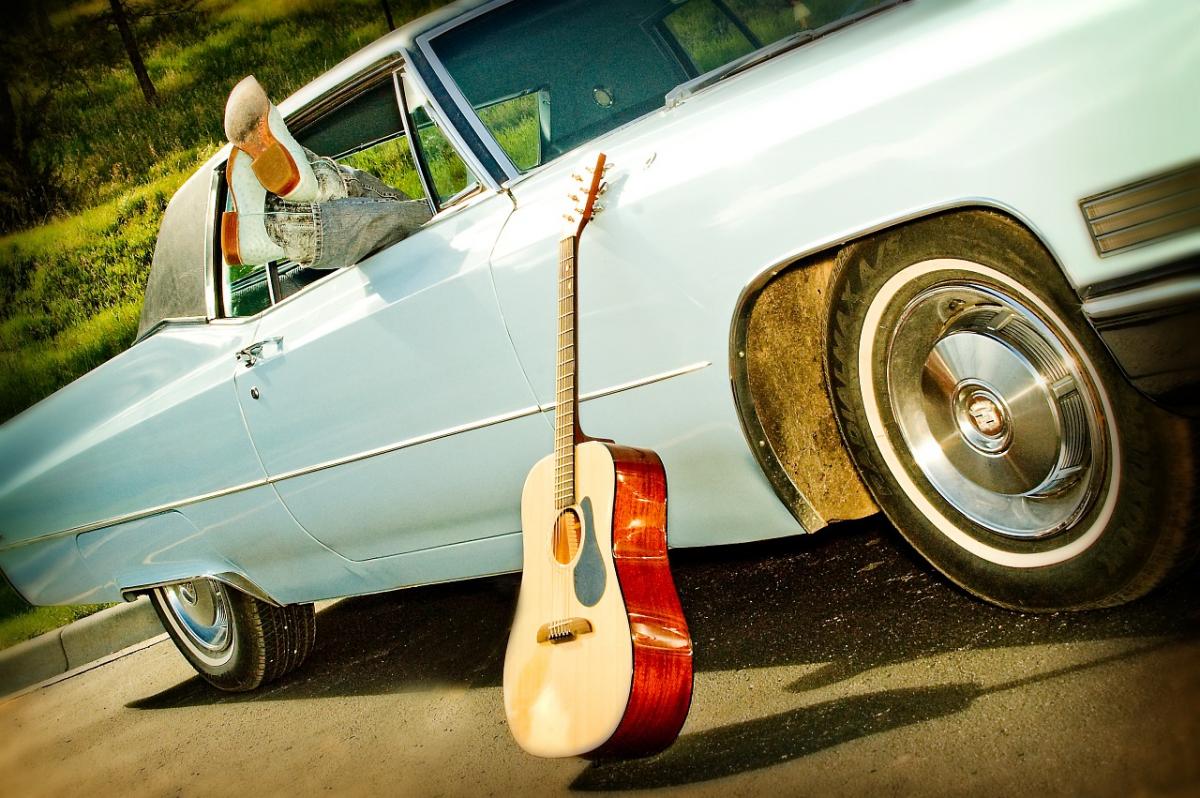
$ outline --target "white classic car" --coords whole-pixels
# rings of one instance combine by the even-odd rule
[[[585,154],[604,151],[612,164],[606,206],[580,244],[581,411],[588,430],[660,453],[668,476],[670,545],[684,548],[793,535],[881,511],[946,576],[984,599],[1028,611],[1110,606],[1145,593],[1188,556],[1197,491],[1194,444],[1200,320],[1200,3],[1099,0],[1047,3],[1034,0],[495,0],[457,2],[375,42],[281,104],[290,126],[309,149],[366,168],[428,201],[435,215],[421,231],[347,269],[321,273],[287,262],[229,268],[218,247],[227,149],[205,164],[178,192],[164,215],[136,345],[0,428],[0,568],[32,603],[96,602],[149,593],[180,650],[216,686],[245,690],[297,667],[314,642],[313,600],[517,570],[520,566],[519,495],[528,468],[552,448],[557,237],[571,173]]]

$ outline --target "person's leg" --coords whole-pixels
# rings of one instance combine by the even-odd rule
[[[266,229],[271,238],[279,244],[286,257],[310,268],[321,269],[336,269],[355,264],[371,253],[402,240],[415,231],[431,217],[425,201],[378,199],[366,197],[348,197],[309,205],[277,202],[266,217]]]
[[[291,135],[279,113],[252,75],[237,84],[226,106],[225,129],[233,145],[226,180],[235,207],[222,218],[222,245],[227,262],[235,265],[263,263],[283,257],[314,269],[332,269],[352,265],[367,255],[406,237],[430,218],[427,203],[413,200],[373,175],[345,166],[302,147]]]

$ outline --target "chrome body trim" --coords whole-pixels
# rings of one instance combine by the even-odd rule
[[[164,513],[181,507],[266,485],[268,480],[263,478],[199,495],[108,518],[100,521],[92,522],[10,543],[0,547],[1,552],[64,536],[82,534]]]
[[[701,361],[686,366],[613,386],[580,395],[580,401],[588,401],[604,397],[633,388],[640,387],[697,371],[712,365],[710,361]],[[555,409],[556,403],[550,403],[542,407],[543,412]]]
[[[730,359],[729,364],[730,382],[736,411],[746,443],[763,473],[767,476],[778,497],[806,533],[813,533],[828,525],[805,494],[799,490],[784,468],[768,437],[754,406],[749,383],[746,353],[749,322],[754,300],[770,280],[759,277],[757,287],[748,294],[754,283],[747,287],[739,299],[730,333]],[[788,266],[779,266],[768,271],[772,278]]]
[[[455,435],[534,415],[541,409],[535,406],[517,410],[396,442],[365,451],[311,465],[270,476],[266,481],[272,484],[346,464],[372,458]]]
[[[544,406],[534,405],[491,417],[425,434],[357,453],[269,476],[226,488],[81,525],[0,546],[0,552],[70,535],[77,535],[146,518],[186,506],[314,473],[338,466],[360,461],[453,436],[549,411],[554,408],[554,404]],[[712,363],[705,361],[590,392],[581,396],[579,401],[589,401],[687,374],[708,367]]]
[[[1082,310],[1089,319],[1099,326],[1106,322],[1125,317],[1171,310],[1200,302],[1200,272],[1172,276],[1141,286],[1089,299],[1083,303]]]
[[[131,601],[155,588],[168,587],[181,584],[198,579],[211,579],[241,591],[273,606],[280,607],[285,606],[272,597],[264,590],[243,575],[233,572],[198,574],[188,578],[170,580],[150,583],[121,588],[122,597],[127,601]]]
[[[1200,228],[1200,163],[1194,163],[1169,172],[1163,173],[1080,200],[1079,206],[1099,257],[1105,257],[1133,248],[1150,245],[1167,238],[1188,233]]]

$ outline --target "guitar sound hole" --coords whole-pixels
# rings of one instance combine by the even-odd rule
[[[580,518],[574,509],[567,509],[561,513],[556,521],[553,540],[553,548],[554,556],[557,562],[564,565],[569,564],[574,558],[579,549],[582,531]]]

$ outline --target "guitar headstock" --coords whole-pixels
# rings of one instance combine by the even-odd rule
[[[603,208],[595,201],[607,190],[607,184],[604,180],[604,175],[609,167],[604,153],[598,153],[593,164],[589,163],[572,174],[572,185],[567,197],[568,203],[563,216],[564,222],[563,237],[579,237],[588,223]]]

